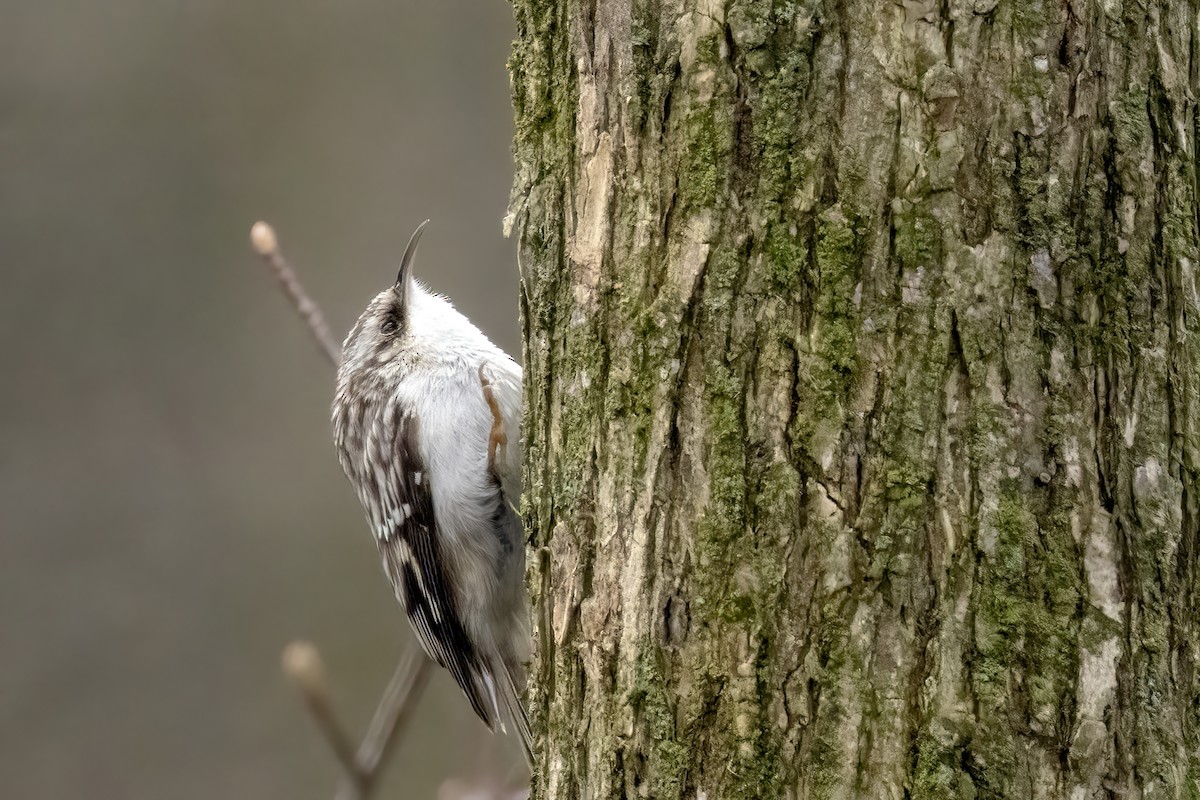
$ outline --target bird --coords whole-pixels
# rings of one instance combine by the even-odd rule
[[[453,676],[477,716],[494,732],[514,728],[528,763],[533,764],[528,718],[521,698],[531,647],[528,597],[524,582],[525,538],[517,506],[521,491],[522,368],[443,297],[429,290],[412,276],[413,262],[427,219],[411,235],[394,284],[372,298],[344,341],[331,414],[334,441],[339,460],[365,512],[388,578],[425,653]]]

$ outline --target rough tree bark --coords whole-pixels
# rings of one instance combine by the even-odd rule
[[[529,575],[539,632],[531,703],[542,743],[535,798],[937,797],[1197,797],[1200,793],[1200,680],[1197,676],[1200,297],[1196,291],[1200,38],[1196,0],[935,0],[875,3],[858,0],[514,0],[518,30],[512,58],[517,170],[510,221],[520,235],[527,386],[527,517],[533,533]]]

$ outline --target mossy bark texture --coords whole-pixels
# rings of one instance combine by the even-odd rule
[[[1200,796],[1200,506],[1200,297],[1197,286],[1200,35],[1196,0],[935,0],[907,2],[740,0],[514,0],[518,32],[512,57],[517,172],[509,221],[520,237],[527,391],[525,512],[533,534],[529,572],[538,633],[530,701],[541,744],[535,798],[1155,798]]]

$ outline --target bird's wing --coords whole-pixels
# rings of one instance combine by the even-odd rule
[[[369,482],[378,495],[382,515],[377,541],[386,572],[425,652],[452,675],[464,692],[477,715],[493,730],[499,721],[495,687],[490,668],[467,634],[457,610],[451,583],[448,578],[435,518],[430,477],[420,453],[418,423],[412,415],[395,413],[384,428],[393,434],[390,441],[366,448],[366,458],[379,457],[372,466],[383,469],[365,469]]]

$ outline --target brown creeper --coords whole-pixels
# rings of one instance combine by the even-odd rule
[[[519,694],[530,644],[528,604],[524,583],[524,535],[514,504],[520,499],[521,368],[444,299],[428,291],[410,277],[413,257],[426,222],[416,229],[404,254],[396,283],[371,301],[345,340],[331,416],[338,457],[366,512],[388,576],[426,653],[452,674],[478,716],[493,730],[512,722],[529,759],[531,738]]]

